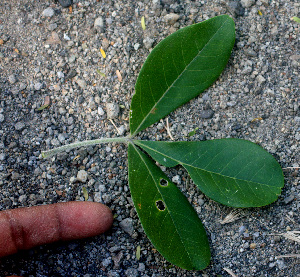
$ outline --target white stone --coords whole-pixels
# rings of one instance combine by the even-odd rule
[[[104,26],[104,21],[102,17],[98,17],[97,19],[96,17],[94,24],[94,28],[98,28],[96,27],[100,28],[103,28]]]
[[[166,15],[165,14],[164,18],[166,22],[170,25],[173,25],[180,17],[179,15],[174,13],[171,13]]]
[[[79,181],[85,183],[86,183],[88,175],[86,171],[84,170],[80,170],[79,172],[78,170],[77,177],[77,181]]]
[[[153,45],[154,41],[154,39],[147,37],[143,40],[143,42],[144,46],[148,49],[151,49]]]
[[[133,220],[130,218],[126,218],[119,223],[120,226],[124,231],[130,235],[133,235],[134,229],[133,224]]]
[[[13,74],[8,77],[8,81],[12,84],[16,83],[17,81],[16,76]]]
[[[62,144],[65,140],[65,138],[63,134],[59,134],[58,137],[58,139]]]
[[[123,125],[122,125],[118,128],[119,132],[119,135],[123,136],[124,135],[126,131],[126,127]]]
[[[255,0],[241,0],[241,4],[244,8],[248,8],[255,4]]]
[[[65,33],[64,34],[64,39],[68,41],[70,41],[71,40],[69,36]]]
[[[99,106],[97,110],[97,111],[100,116],[104,115],[105,112],[104,111],[102,108],[102,107]]]
[[[43,84],[39,82],[38,82],[34,84],[34,89],[37,91],[41,90],[43,86]]]
[[[20,203],[24,203],[26,201],[27,197],[26,195],[21,195],[18,200],[19,200]]]
[[[54,14],[54,10],[50,7],[46,8],[42,13],[42,15],[48,17],[52,17]]]
[[[257,78],[258,83],[261,84],[265,82],[266,80],[262,75],[258,75]]]
[[[79,79],[76,81],[80,88],[85,89],[86,88],[86,84],[85,80]]]
[[[60,71],[58,71],[57,74],[58,78],[64,78],[64,73]]]
[[[114,103],[106,103],[106,107],[107,117],[108,119],[112,119],[118,117],[118,116],[120,109],[118,104]]]
[[[181,180],[179,175],[175,175],[172,179],[172,182],[176,184],[181,184]]]
[[[94,195],[94,201],[100,203],[102,203],[103,202],[102,197],[102,193],[100,192],[95,192]]]

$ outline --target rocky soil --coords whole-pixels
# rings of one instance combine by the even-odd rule
[[[31,0],[1,0],[0,5],[0,210],[74,200],[85,200],[84,189],[88,191],[88,200],[104,203],[112,209],[115,216],[114,226],[110,232],[94,238],[38,247],[0,260],[0,275],[50,276],[230,276],[229,269],[237,276],[300,276],[299,257],[279,257],[283,255],[299,254],[299,243],[282,235],[294,231],[299,231],[300,187],[299,179],[300,153],[299,70],[300,61],[299,34],[300,24],[290,19],[300,15],[300,3],[292,0],[240,0],[233,1],[153,0],[147,1],[75,0],[72,9],[64,9],[53,1]],[[228,14],[235,19],[237,40],[231,58],[224,72],[211,88],[168,116],[171,133],[175,140],[207,140],[229,137],[242,138],[258,143],[273,155],[284,169],[285,185],[282,194],[276,202],[266,207],[253,209],[231,209],[208,199],[192,184],[182,166],[166,170],[166,174],[176,183],[196,209],[207,230],[212,252],[212,261],[208,268],[200,272],[182,270],[168,263],[154,248],[144,233],[131,200],[127,177],[126,144],[112,144],[76,149],[47,160],[41,158],[41,151],[79,140],[128,135],[130,101],[134,92],[134,85],[140,69],[151,49],[166,36],[185,26],[196,23],[220,14]],[[165,119],[140,134],[145,140],[169,140]],[[223,219],[232,212],[239,214],[232,222],[221,224]],[[141,27],[141,16],[145,16],[146,30]],[[135,258],[138,245],[141,249],[140,259]],[[187,134],[199,127],[192,137]]]

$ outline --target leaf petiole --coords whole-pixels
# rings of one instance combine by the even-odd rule
[[[121,143],[128,143],[130,140],[130,138],[126,137],[117,137],[115,138],[102,138],[93,140],[89,140],[77,142],[66,145],[56,148],[46,151],[42,151],[42,156],[43,158],[47,158],[55,155],[61,152],[69,150],[80,147],[94,145],[104,143],[114,143],[112,142]]]

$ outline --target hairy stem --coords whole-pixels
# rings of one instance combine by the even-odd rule
[[[95,144],[108,143],[116,142],[119,143],[128,143],[130,139],[126,137],[119,137],[115,138],[102,138],[93,140],[89,140],[78,142],[73,143],[69,144],[56,148],[46,151],[42,151],[42,156],[43,158],[47,158],[55,155],[61,152],[84,146],[97,145]]]

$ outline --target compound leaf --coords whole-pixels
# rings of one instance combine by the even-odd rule
[[[186,168],[194,182],[202,192],[212,199],[225,205],[235,207],[258,207],[270,204],[276,200],[280,194],[284,184],[284,180],[282,170],[280,166],[273,156],[259,146],[249,141],[237,139],[218,139],[209,141],[175,142],[133,141],[140,146],[154,159],[164,166],[171,167],[180,164]]]
[[[137,212],[145,232],[156,249],[170,262],[182,268],[190,270],[200,270],[204,268],[209,264],[210,258],[210,253],[208,240],[203,226],[195,211],[186,198],[180,191],[165,175],[154,163],[151,159],[134,145],[129,143],[128,155],[129,171],[129,182],[132,198]]]
[[[235,40],[235,29],[233,20],[227,15],[221,15],[197,24],[183,28],[172,34],[158,44],[151,52],[144,64],[138,77],[135,88],[136,92],[132,98],[130,116],[130,130],[132,136],[159,120],[181,105],[200,94],[214,82],[224,69],[230,56]]]

